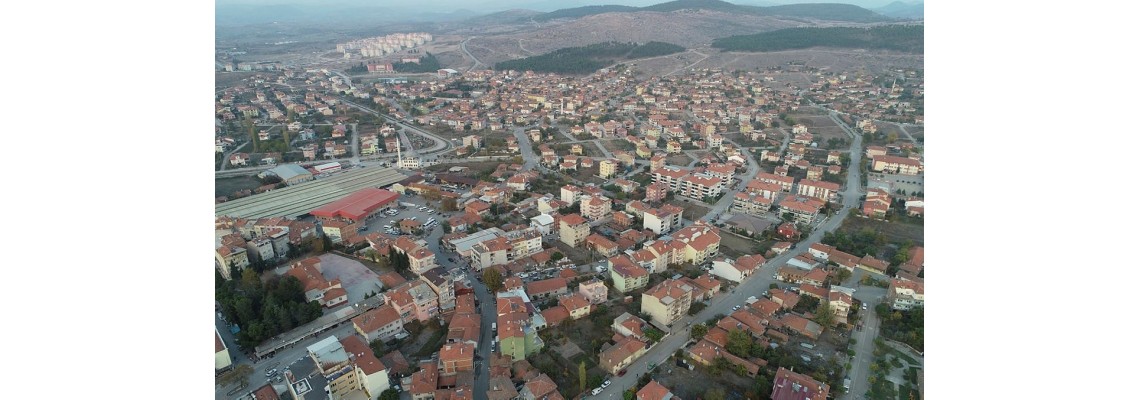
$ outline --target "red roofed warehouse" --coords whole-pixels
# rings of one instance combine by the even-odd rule
[[[329,219],[336,218],[344,218],[357,222],[361,221],[382,209],[388,204],[398,199],[398,194],[387,190],[372,188],[365,188],[333,202],[312,210],[310,214],[317,217]]]

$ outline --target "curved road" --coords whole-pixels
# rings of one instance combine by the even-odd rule
[[[468,38],[461,42],[461,48],[464,53],[475,62],[466,70],[468,72],[472,70],[476,67],[480,65],[486,65],[482,63],[468,51],[467,46],[467,42],[476,37],[477,36],[473,36]],[[520,43],[520,49],[521,47],[521,41]]]

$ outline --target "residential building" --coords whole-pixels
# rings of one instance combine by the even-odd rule
[[[669,326],[686,315],[692,303],[694,287],[680,280],[668,279],[642,294],[641,311],[650,316],[653,321],[665,326]]]
[[[615,333],[622,336],[629,336],[641,340],[645,340],[643,328],[648,324],[644,320],[625,311],[624,313],[615,318],[611,326]]]
[[[825,383],[820,382],[806,375],[792,372],[780,366],[777,372],[773,384],[770,400],[827,400],[829,392],[829,386]]]
[[[600,304],[605,302],[608,298],[608,288],[605,283],[595,278],[589,281],[580,283],[578,286],[578,293],[582,294],[590,304]]]
[[[779,203],[781,213],[792,213],[795,222],[803,224],[810,224],[822,208],[825,203],[821,200],[813,197],[799,196],[788,196]]]
[[[923,166],[921,161],[909,158],[885,155],[872,156],[871,171],[907,175],[917,175],[921,174],[923,170]]]
[[[669,389],[663,386],[655,380],[652,380],[636,393],[636,400],[679,400]],[[721,135],[712,135],[716,137]]]
[[[604,218],[610,214],[612,209],[612,200],[604,196],[585,196],[581,198],[580,205],[580,212],[582,216],[592,221],[596,221]]]
[[[342,287],[339,279],[329,281],[321,274],[320,259],[316,257],[311,257],[295,263],[286,271],[286,275],[295,277],[299,280],[305,291],[306,301],[317,301],[327,308],[335,307],[347,303],[347,291]]]
[[[765,257],[758,255],[747,255],[734,260],[714,261],[710,273],[719,277],[725,279],[735,282],[741,282],[761,267],[766,261]]]
[[[613,280],[614,288],[621,293],[626,293],[630,291],[647,286],[649,274],[647,270],[635,264],[625,255],[608,258],[611,275],[611,279]]]
[[[403,322],[396,310],[391,304],[386,304],[382,306],[368,311],[352,319],[352,323],[357,333],[364,337],[367,342],[371,342],[376,340],[387,341],[400,337],[407,334],[403,326]]]
[[[500,344],[499,352],[517,361],[540,350],[544,344],[537,334],[537,330],[547,325],[540,314],[532,314],[534,307],[529,304],[529,298],[520,290],[497,294],[496,304],[497,316],[497,334]]]
[[[350,335],[341,340],[331,336],[307,347],[308,354],[317,366],[318,372],[328,381],[328,393],[332,399],[348,398],[353,392],[362,391],[369,398],[376,396],[390,387],[386,368],[373,354],[371,350],[359,337]]]
[[[233,364],[229,349],[221,338],[216,326],[215,328],[215,370],[218,371],[228,368]]]
[[[439,296],[431,289],[429,285],[421,280],[413,280],[383,293],[386,303],[392,304],[403,321],[407,322],[413,319],[425,322],[439,315]]]
[[[784,192],[791,192],[793,188],[794,178],[770,173],[761,172],[757,174],[755,178],[757,181],[770,183],[779,185]]]
[[[734,197],[731,209],[734,213],[758,216],[762,216],[768,212],[772,206],[773,200],[757,194],[750,194],[743,192],[737,192]]]
[[[610,159],[606,159],[599,162],[599,176],[604,179],[607,179],[615,175],[616,175],[618,163],[616,160]]]
[[[682,178],[678,190],[679,194],[695,199],[701,199],[715,197],[721,194],[726,185],[726,181],[721,178],[704,174],[691,174]]]
[[[887,291],[887,301],[893,309],[900,310],[909,310],[918,307],[923,307],[924,303],[924,283],[894,278],[892,278]]]
[[[719,254],[720,237],[718,233],[718,228],[699,222],[684,228],[676,232],[673,236],[674,240],[685,244],[683,259],[676,262],[691,262],[695,264],[701,264],[709,260]]]
[[[595,233],[588,236],[586,240],[586,246],[592,249],[602,256],[605,257],[609,257],[617,254],[619,248],[618,244],[607,238]]]
[[[564,278],[557,277],[548,279],[531,282],[526,284],[526,292],[529,298],[537,300],[555,297],[568,293],[567,280]]]
[[[425,283],[437,294],[440,310],[444,312],[454,309],[456,305],[455,284],[450,273],[441,268],[429,270],[418,276]]]
[[[439,368],[442,375],[450,375],[465,371],[474,371],[475,346],[469,343],[451,343],[443,346],[439,351]]]
[[[219,271],[224,279],[232,279],[231,272],[233,268],[246,268],[249,264],[246,248],[227,245],[220,245],[215,250],[216,267]]]
[[[648,229],[659,235],[670,231],[675,227],[679,227],[682,221],[683,209],[679,207],[669,204],[665,204],[660,207],[645,210],[642,218],[643,224],[643,229]]]
[[[633,337],[626,336],[618,340],[616,344],[602,351],[599,355],[599,366],[608,373],[616,375],[619,371],[629,365],[635,360],[645,354],[647,347],[645,343]]]
[[[551,215],[545,213],[531,218],[530,226],[535,228],[537,230],[543,235],[547,235],[552,233],[555,228],[554,225],[554,219]]]
[[[891,195],[885,190],[874,188],[869,188],[862,208],[862,213],[866,216],[880,219],[885,218],[892,201]]]
[[[798,194],[804,196],[817,198],[826,202],[831,201],[838,192],[841,185],[831,182],[816,181],[804,179],[798,183]]]
[[[645,202],[658,202],[663,201],[667,196],[669,191],[669,185],[666,183],[656,182],[646,186]]]
[[[577,247],[584,242],[590,231],[590,227],[582,216],[578,214],[571,214],[562,217],[560,221],[560,240],[564,243],[573,247]]]

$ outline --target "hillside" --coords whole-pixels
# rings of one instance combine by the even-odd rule
[[[685,48],[674,44],[659,42],[651,42],[639,45],[632,43],[606,42],[586,46],[565,48],[541,55],[515,60],[504,61],[495,64],[495,70],[526,70],[538,72],[551,72],[565,74],[588,74],[612,64],[617,61],[665,55],[677,53],[685,50]]]
[[[749,35],[733,36],[714,40],[712,46],[727,51],[743,51],[762,52],[819,47],[890,50],[911,53],[923,54],[924,25],[890,25],[867,28],[833,27],[827,28],[791,28]]]
[[[614,6],[589,6],[558,10],[533,17],[537,21],[546,21],[563,18],[577,18],[608,13],[669,12],[688,10],[715,11],[739,15],[778,16],[849,22],[882,22],[891,20],[864,8],[847,4],[801,4],[764,7],[740,5],[718,0],[677,0],[644,7]]]
[[[900,1],[896,1],[885,6],[875,9],[876,12],[882,15],[893,18],[922,20],[924,17],[924,12],[923,3],[905,3]]]

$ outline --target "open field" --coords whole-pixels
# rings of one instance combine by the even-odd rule
[[[819,135],[818,142],[820,148],[824,148],[828,140],[832,138],[836,138],[850,141],[850,139],[837,124],[826,116],[815,116],[800,114],[794,114],[789,116],[797,122],[804,125],[808,128],[808,132],[814,135]],[[837,150],[845,152],[849,150],[849,146]]]
[[[760,244],[758,242],[732,234],[722,229],[720,234],[721,240],[720,247],[720,252],[730,258],[735,259],[747,255],[755,254],[756,247]]]
[[[262,184],[255,176],[238,176],[240,177],[221,178],[215,179],[215,197],[224,196],[229,196],[238,191],[246,189],[252,190],[264,184]]]
[[[924,241],[924,227],[920,225],[915,225],[875,220],[867,218],[855,217],[847,217],[838,231],[845,232],[849,234],[853,234],[865,228],[868,228],[884,235],[889,242],[904,242],[908,240],[917,246],[922,246]]]

